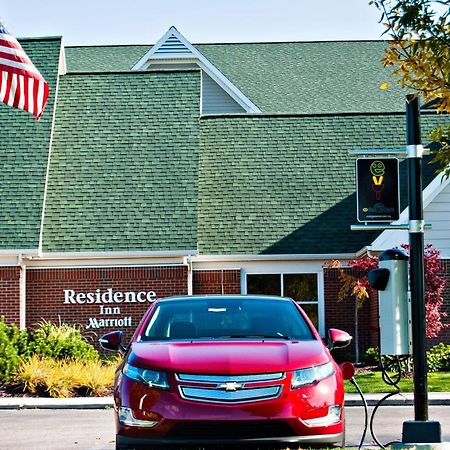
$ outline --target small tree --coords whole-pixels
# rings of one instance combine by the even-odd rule
[[[437,337],[443,328],[449,326],[443,323],[442,319],[447,316],[447,313],[442,311],[444,301],[443,296],[446,282],[442,274],[441,260],[439,251],[432,246],[432,244],[426,244],[424,251],[424,265],[426,316],[426,336],[429,338]],[[342,269],[340,271],[340,277],[342,284],[338,297],[340,301],[350,298],[354,298],[356,303],[355,312],[355,361],[359,363],[358,311],[369,297],[371,288],[368,282],[367,275],[369,271],[378,267],[378,257],[367,257],[361,259],[351,260],[347,265],[357,273],[351,274]],[[410,246],[403,243],[402,247],[408,252]]]
[[[348,264],[350,268],[357,272],[355,274],[351,274],[343,269],[340,269],[340,278],[342,285],[338,295],[338,300],[343,301],[348,298],[353,298],[355,301],[354,319],[355,329],[354,333],[355,351],[355,362],[358,363],[360,354],[359,335],[359,310],[363,307],[364,303],[369,297],[369,292],[370,288],[367,277],[368,272],[378,266],[378,257],[370,257],[366,257],[361,259],[350,260]]]
[[[368,3],[375,5],[380,11],[382,15],[381,19],[386,27],[386,33],[390,37],[389,45],[381,62],[386,66],[393,68],[393,73],[398,79],[402,87],[407,87],[422,95],[426,102],[435,101],[437,111],[450,113],[450,0],[372,0]],[[441,166],[441,170],[446,176],[450,176],[450,125],[436,127],[429,135],[432,140],[440,143],[441,147],[435,152],[433,162],[438,162]],[[386,88],[388,84],[383,82],[382,88]]]

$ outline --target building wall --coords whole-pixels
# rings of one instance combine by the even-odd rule
[[[20,267],[17,266],[13,267],[0,267],[0,316],[4,316],[6,322],[12,324],[19,326],[20,322],[20,287],[19,283],[20,277]]]
[[[197,270],[193,272],[193,294],[241,294],[241,271],[237,269],[228,270]]]
[[[104,334],[115,329],[120,329],[124,331],[126,340],[130,338],[134,330],[151,302],[144,300],[145,294],[140,295],[143,302],[102,303],[104,302],[88,304],[86,298],[80,300],[84,304],[72,303],[72,297],[68,296],[67,302],[65,291],[74,291],[80,293],[105,294],[105,299],[108,300],[108,289],[112,290],[112,295],[117,292],[146,292],[154,291],[156,298],[177,295],[187,294],[187,266],[155,266],[151,267],[81,268],[28,269],[27,274],[27,327],[33,328],[43,319],[57,323],[65,323],[79,325],[87,337],[94,343]]]
[[[113,295],[117,292],[146,292],[154,291],[156,297],[188,294],[188,267],[183,265],[172,265],[168,266],[141,266],[74,268],[28,268],[26,272],[26,326],[32,328],[43,319],[57,323],[77,324],[94,344],[101,335],[114,329],[123,329],[128,340],[150,302],[111,303],[95,302],[91,304],[74,302],[66,302],[65,290],[70,290],[76,293],[94,293],[105,294],[110,288]],[[324,268],[323,272],[324,276],[324,288],[325,330],[331,327],[343,329],[353,335],[355,334],[355,302],[350,298],[339,301],[338,296],[342,284],[339,275],[339,269]],[[240,294],[242,286],[242,270],[234,268],[193,270],[193,294]],[[19,325],[20,299],[19,281],[20,277],[20,267],[0,267],[0,315],[4,316],[7,322]],[[360,350],[362,354],[368,347],[378,346],[378,311],[377,292],[372,292],[370,298],[358,312]],[[443,273],[447,280],[443,310],[450,314],[450,260],[443,260]],[[450,343],[450,315],[443,320],[447,326],[436,339],[428,339],[428,346],[441,342]],[[341,355],[355,352],[354,342],[351,347],[340,351]]]
[[[340,278],[340,269],[335,268],[331,269],[326,268],[324,271],[324,290],[325,312],[325,329],[332,328],[338,328],[346,331],[354,337],[351,346],[337,352],[341,360],[345,354],[350,354],[355,355],[356,315],[357,313],[358,327],[358,332],[360,355],[368,348],[378,346],[379,333],[378,322],[378,315],[377,294],[373,292],[361,308],[357,309],[356,304],[353,298],[346,298],[339,301],[339,292],[342,286],[342,282]],[[348,273],[357,275],[357,273],[349,269],[343,269]]]

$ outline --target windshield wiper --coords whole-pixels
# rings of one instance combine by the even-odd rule
[[[263,335],[255,334],[249,335],[239,334],[227,336],[223,336],[223,337],[234,338],[253,338],[274,339],[279,339],[290,340],[290,337],[282,334],[280,333],[275,334],[277,335]]]

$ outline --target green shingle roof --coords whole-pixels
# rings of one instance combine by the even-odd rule
[[[339,41],[337,42],[306,42],[227,44],[196,44],[196,48],[227,77],[266,114],[278,113],[297,114],[344,113],[365,112],[403,112],[404,108],[403,102],[404,94],[392,77],[389,69],[383,68],[380,62],[387,44],[382,41]],[[134,65],[152,46],[148,45],[69,47],[65,49],[69,72],[90,71],[129,71]],[[382,82],[390,82],[390,88],[384,91],[379,88]]]
[[[149,49],[145,46],[81,47],[67,49],[69,74],[60,76],[43,230],[43,251],[48,252],[158,251],[199,249],[201,254],[309,254],[355,252],[374,240],[375,233],[351,232],[349,226],[356,221],[354,160],[346,151],[352,148],[390,148],[405,145],[404,94],[378,90],[384,69],[376,69],[384,44],[379,42],[353,43],[313,43],[201,45],[200,50],[261,108],[277,114],[215,116],[200,119],[200,71],[130,72],[130,68]],[[0,187],[3,220],[0,224],[1,248],[38,248],[60,39],[23,41],[24,47],[52,87],[47,110],[39,124],[28,114],[0,104],[2,155],[4,177]],[[425,133],[437,121],[448,122],[448,117],[423,114],[422,122]],[[425,164],[425,186],[434,175],[432,167]],[[289,114],[295,104],[299,114]],[[402,207],[407,197],[403,189]]]
[[[43,238],[43,251],[71,251],[164,250],[197,249],[197,174],[199,143],[198,103],[200,83],[200,72],[179,72],[109,75],[67,76],[61,77],[51,162]]]
[[[349,156],[348,150],[362,148],[392,148],[404,146],[405,126],[405,115],[352,115],[346,116],[210,118],[202,120],[199,183],[199,214],[198,218],[199,252],[205,254],[311,254],[356,252],[373,240],[377,233],[350,231],[350,225],[356,222],[354,158]],[[423,118],[423,127],[428,130],[437,117],[428,115]],[[433,175],[431,166],[425,166],[426,185]],[[403,191],[403,208],[408,193]]]
[[[152,45],[116,45],[114,46],[88,46],[66,47],[65,52],[67,67],[68,72],[106,72],[129,71],[137,62],[149,49]]]
[[[402,90],[394,83],[389,69],[383,68],[380,61],[387,43],[381,41],[342,41],[338,42],[306,42],[198,45],[199,50],[243,91],[264,113],[296,113],[303,114],[371,112],[402,112],[404,108]],[[380,90],[380,83],[391,81],[391,88],[385,91]]]
[[[0,249],[37,249],[39,245],[39,234],[42,210],[52,119],[55,97],[55,92],[61,43],[61,38],[49,38],[45,39],[26,39],[20,41],[23,48],[50,86],[50,92],[45,112],[39,122],[35,122],[35,118],[30,113],[10,107],[0,102],[0,137],[1,141],[0,154],[2,181],[0,185]]]

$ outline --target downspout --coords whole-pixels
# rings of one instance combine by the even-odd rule
[[[189,256],[184,257],[184,264],[187,265],[188,272],[187,279],[187,291],[188,295],[193,295],[193,274],[192,255],[187,255]]]
[[[22,254],[18,254],[18,264],[20,269],[19,280],[19,328],[23,331],[26,327],[26,266],[24,263]]]

